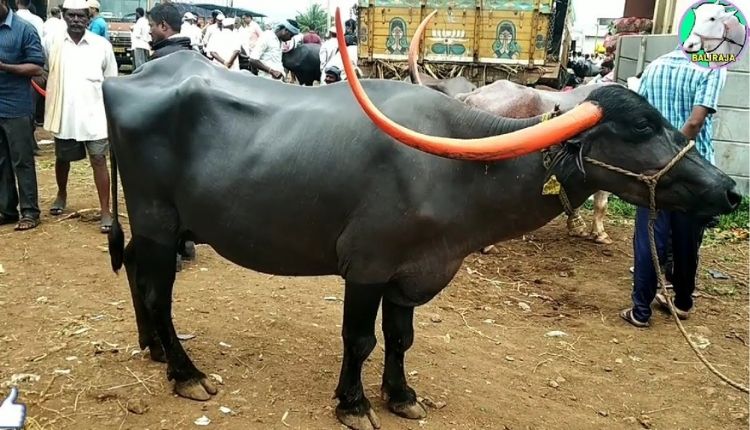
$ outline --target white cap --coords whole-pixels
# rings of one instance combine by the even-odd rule
[[[80,10],[87,10],[89,7],[89,3],[85,0],[65,0],[62,6],[63,9]]]
[[[226,17],[228,18],[223,18],[221,22],[222,22],[222,26],[228,27],[226,26],[231,26],[235,25],[235,18],[233,17]]]
[[[88,7],[91,8],[101,9],[101,7],[99,1],[95,0],[88,0]]]
[[[183,20],[197,20],[196,16],[190,12],[186,12],[183,16]]]
[[[224,17],[223,13],[219,13],[216,18],[217,20],[221,22],[222,21],[225,19],[225,15]]]

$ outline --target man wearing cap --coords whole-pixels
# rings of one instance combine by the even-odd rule
[[[11,11],[7,0],[0,0],[0,72],[0,225],[16,223],[15,230],[27,230],[38,226],[40,213],[38,203],[37,179],[35,170],[34,145],[32,138],[33,128],[31,118],[33,113],[31,88],[29,78],[41,75],[43,71],[44,55],[39,37],[33,25],[19,18]]]
[[[332,84],[341,81],[341,70],[335,66],[331,66],[325,69],[325,76],[324,80],[325,84]]]
[[[249,56],[251,66],[257,67],[259,71],[258,76],[270,79],[282,79],[284,75],[284,69],[282,61],[282,43],[291,40],[293,36],[299,34],[299,29],[288,20],[286,20],[277,26],[274,31],[269,30],[264,32],[258,42],[252,50]]]
[[[221,21],[226,17],[218,10],[212,10],[212,16],[211,23],[204,29],[203,34],[203,38],[201,44],[206,54],[210,56],[209,51],[208,53],[207,48],[211,38],[221,29]]]
[[[89,25],[89,31],[102,37],[109,40],[108,26],[106,22],[100,15],[100,3],[96,0],[88,0],[88,6],[90,10],[91,17]]]
[[[131,32],[131,47],[133,51],[134,59],[134,67],[137,68],[147,61],[150,53],[150,45],[151,39],[148,19],[145,16],[144,8],[137,7],[136,10],[136,14],[137,20]]]
[[[107,125],[102,94],[102,84],[105,78],[117,76],[117,66],[112,46],[107,39],[87,30],[91,14],[87,0],[64,0],[63,15],[68,31],[55,37],[46,39],[44,44],[49,66],[44,128],[54,134],[56,158],[55,169],[58,192],[50,211],[52,215],[62,215],[67,203],[67,186],[70,163],[84,159],[88,153],[101,208],[101,232],[106,233],[111,229],[112,218],[109,209],[110,183],[106,160],[106,156],[109,150]]]
[[[231,70],[239,71],[239,54],[242,48],[240,38],[237,32],[234,31],[235,21],[235,17],[226,17],[222,22],[222,29],[218,32],[214,33],[206,49],[215,63],[222,65]]]
[[[182,21],[182,27],[180,31],[181,36],[189,38],[191,43],[191,47],[196,50],[199,50],[202,35],[201,30],[196,24],[197,18],[194,14],[190,12],[186,12],[183,16]]]
[[[320,60],[321,79],[320,80],[321,83],[325,81],[325,69],[330,65],[331,61],[339,51],[335,26],[329,29],[329,38],[322,44],[319,52]]]
[[[174,52],[182,50],[191,50],[191,39],[181,34],[182,18],[178,9],[171,3],[161,3],[154,6],[149,13],[149,21],[153,52],[151,56],[150,60],[160,58]]]

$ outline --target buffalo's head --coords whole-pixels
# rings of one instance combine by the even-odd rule
[[[689,143],[686,137],[674,127],[653,107],[641,96],[619,85],[611,85],[594,90],[586,100],[599,106],[603,114],[600,122],[569,140],[567,149],[593,159],[639,174],[651,175],[661,170]],[[736,208],[742,198],[734,190],[735,182],[720,170],[709,163],[693,147],[659,180],[657,188],[657,206],[661,208],[683,211],[706,217],[730,212]],[[584,161],[585,180],[597,188],[609,191],[636,205],[649,207],[649,196],[646,185],[639,180]]]

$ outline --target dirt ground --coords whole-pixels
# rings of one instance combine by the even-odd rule
[[[183,343],[198,367],[221,378],[220,393],[203,404],[176,397],[165,377],[165,366],[150,361],[138,348],[134,317],[125,275],[111,273],[105,239],[89,211],[81,217],[62,220],[46,215],[55,194],[52,148],[46,145],[38,162],[43,224],[36,230],[19,234],[6,225],[0,231],[0,382],[10,381],[14,374],[33,374],[19,383],[20,401],[28,404],[28,429],[200,429],[193,421],[205,415],[212,421],[206,428],[239,429],[340,429],[333,412],[333,395],[341,360],[342,282],[337,278],[284,278],[255,273],[226,262],[205,245],[198,248],[198,259],[177,276],[173,319],[179,332],[196,336]],[[701,365],[666,314],[656,312],[650,329],[638,330],[621,322],[616,313],[629,304],[632,226],[621,222],[607,224],[615,245],[603,246],[568,237],[560,219],[534,234],[499,245],[500,254],[469,256],[456,279],[439,297],[416,311],[416,342],[406,357],[410,384],[432,404],[424,421],[407,421],[389,414],[378,396],[383,357],[382,338],[367,364],[364,377],[367,393],[385,429],[737,429],[748,428],[748,397],[720,382]],[[697,311],[685,326],[698,342],[711,342],[703,351],[720,370],[747,385],[748,365],[748,244],[707,241],[703,255]],[[87,162],[79,162],[72,171],[68,213],[98,206]],[[733,276],[730,280],[711,279],[708,268]],[[567,333],[562,338],[544,335],[554,329]]]

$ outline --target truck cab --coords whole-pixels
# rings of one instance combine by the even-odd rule
[[[133,64],[133,54],[131,50],[131,31],[136,20],[135,9],[141,7],[147,12],[153,4],[153,0],[100,0],[101,7],[100,14],[106,21],[108,26],[110,41],[112,44],[118,66],[129,66]]]

